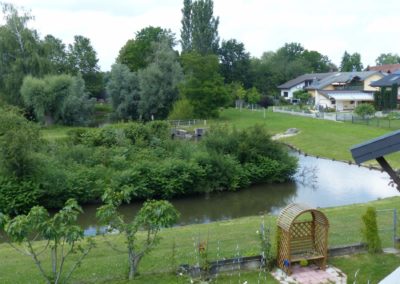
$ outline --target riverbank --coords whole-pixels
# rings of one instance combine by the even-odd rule
[[[260,245],[258,231],[262,222],[271,229],[272,243],[275,251],[275,235],[276,217],[270,215],[265,217],[257,216],[236,219],[205,224],[185,226],[162,230],[162,239],[159,245],[149,255],[145,256],[139,268],[141,275],[135,283],[185,283],[171,273],[178,265],[186,263],[191,264],[196,263],[197,257],[194,252],[197,243],[207,241],[208,245],[208,259],[213,260],[232,257],[236,255],[246,256],[260,254]],[[329,219],[330,223],[329,246],[343,245],[361,241],[361,216],[369,205],[379,209],[400,209],[400,197],[394,197],[366,203],[322,209]],[[125,283],[124,278],[127,272],[127,255],[111,250],[101,236],[96,238],[97,246],[88,256],[77,271],[72,282],[87,283]],[[330,260],[350,276],[360,269],[358,280],[364,284],[369,278],[373,284],[385,276],[387,270],[393,269],[400,263],[400,258],[391,256],[381,255],[373,257],[381,261],[375,262],[368,256],[360,256],[348,258],[337,258]],[[0,283],[36,283],[42,281],[31,259],[21,255],[5,244],[0,244]],[[379,226],[384,227],[390,226],[392,219],[390,214],[378,214]],[[124,241],[121,236],[116,235],[108,237],[115,244],[123,248]],[[386,232],[381,238],[384,246],[391,246],[391,232]],[[248,279],[257,279],[258,272],[248,274]],[[50,259],[44,258],[43,262],[47,268]],[[375,272],[371,275],[370,268]]]
[[[352,161],[354,162],[349,151],[350,147],[393,131],[393,129],[372,127],[365,125],[361,125],[316,119],[296,116],[268,111],[265,117],[263,112],[259,111],[244,110],[240,111],[236,109],[226,109],[221,111],[220,118],[213,123],[231,124],[238,128],[246,128],[256,124],[263,125],[272,135],[285,132],[288,128],[297,128],[300,134],[290,137],[282,138],[281,141],[289,144],[307,154],[315,156],[344,161]],[[387,157],[388,161],[396,168],[400,168],[400,152]],[[377,162],[372,161],[367,164],[377,165]]]

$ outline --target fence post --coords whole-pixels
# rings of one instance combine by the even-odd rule
[[[352,114],[351,116],[352,124],[354,124],[354,118]]]
[[[395,208],[393,212],[393,244],[396,249],[397,233],[397,209]]]

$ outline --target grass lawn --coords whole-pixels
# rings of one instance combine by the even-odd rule
[[[281,133],[285,131],[289,128],[297,128],[301,132],[297,135],[283,139],[281,140],[294,146],[311,155],[346,161],[353,161],[349,149],[351,146],[387,133],[396,129],[380,128],[370,126],[316,119],[280,113],[266,112],[266,118],[264,118],[262,111],[227,109],[222,111],[219,119],[213,122],[216,123],[234,125],[238,128],[245,128],[255,124],[263,125],[269,130],[271,134]],[[389,161],[395,168],[400,168],[400,153],[388,156]],[[371,160],[371,164],[378,164]]]
[[[276,216],[263,217],[255,216],[206,224],[185,226],[166,229],[162,232],[162,239],[158,247],[145,257],[139,267],[141,275],[134,283],[188,283],[171,273],[180,264],[193,264],[198,262],[198,256],[196,250],[198,242],[207,241],[208,245],[208,259],[213,260],[232,257],[236,255],[245,256],[259,254],[260,244],[257,232],[262,221],[271,226],[271,235],[274,240]],[[74,275],[74,283],[128,283],[123,279],[127,272],[127,255],[114,251],[106,245],[102,237],[96,237],[97,245]],[[323,209],[330,221],[330,229],[329,242],[330,246],[347,244],[361,241],[361,216],[369,205],[379,209],[396,208],[400,211],[400,197],[394,197],[363,204]],[[40,283],[41,279],[31,259],[21,255],[5,244],[0,244],[0,283]],[[361,255],[348,258],[336,258],[331,260],[333,264],[337,266],[350,275],[359,269],[365,272],[366,277],[375,277],[372,279],[383,279],[392,270],[400,264],[400,258],[387,255],[370,256],[366,255]],[[232,276],[244,280],[251,279],[255,281],[248,283],[257,283],[259,272],[248,272],[246,279],[234,271]],[[109,236],[112,242],[123,247],[124,241],[121,236]],[[390,222],[390,218],[379,219],[380,226],[387,226]],[[221,279],[220,283],[229,283],[231,279],[229,274],[225,276],[226,282]],[[45,258],[41,260],[48,269],[49,259]],[[275,240],[271,241],[275,251]],[[379,261],[372,261],[375,257]],[[172,249],[175,242],[175,250]],[[388,246],[390,242],[383,245]],[[38,245],[43,245],[39,241]]]

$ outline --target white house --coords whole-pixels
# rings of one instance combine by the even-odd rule
[[[281,96],[290,101],[293,99],[293,94],[295,91],[302,90],[316,82],[320,81],[328,76],[333,73],[313,73],[309,74],[306,74],[302,75],[283,84],[279,86],[277,87],[279,88],[281,92]]]

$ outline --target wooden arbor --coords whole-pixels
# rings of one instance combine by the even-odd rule
[[[302,204],[293,203],[284,208],[279,215],[277,221],[278,239],[278,266],[287,273],[291,275],[291,269],[292,263],[304,260],[315,262],[321,269],[325,269],[327,258],[328,235],[329,223],[328,219],[321,211],[311,208],[306,205]]]

